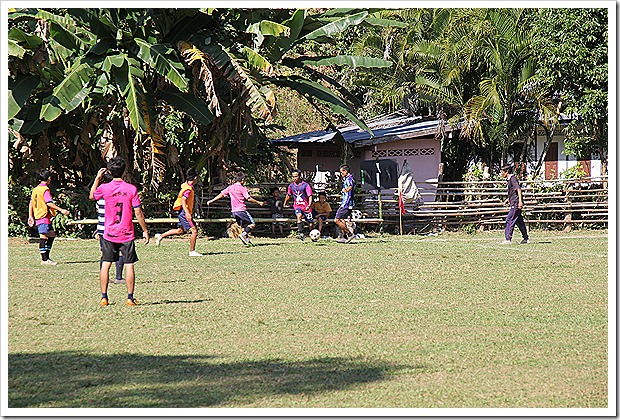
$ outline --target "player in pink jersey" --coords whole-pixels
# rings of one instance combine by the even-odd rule
[[[148,244],[149,236],[147,227],[136,187],[122,180],[122,176],[125,170],[125,162],[119,157],[114,157],[108,161],[107,167],[99,170],[90,191],[89,199],[98,200],[102,197],[105,201],[105,229],[102,246],[102,263],[100,271],[100,285],[102,294],[100,306],[108,306],[107,287],[110,267],[112,262],[119,261],[119,250],[123,256],[126,269],[127,306],[135,306],[139,303],[134,298],[135,275],[134,264],[138,259],[135,249],[135,237],[132,217],[134,213],[143,231],[144,244]],[[113,177],[112,181],[99,185],[102,177],[107,170]]]
[[[308,231],[313,230],[314,219],[312,210],[313,198],[313,194],[312,189],[308,183],[301,179],[301,172],[296,168],[292,173],[293,182],[290,183],[287,189],[287,194],[284,201],[283,207],[288,207],[287,204],[289,200],[293,196],[293,206],[297,221],[298,236],[302,241],[306,238],[303,231],[304,225],[304,219],[308,224]]]
[[[247,210],[245,202],[246,200],[262,206],[266,204],[253,198],[252,198],[244,184],[245,184],[246,175],[242,172],[238,172],[235,178],[236,182],[225,189],[215,197],[207,202],[207,206],[224,197],[230,196],[232,214],[236,221],[244,230],[240,237],[241,241],[247,246],[253,246],[252,242],[250,241],[249,234],[255,226],[255,223],[252,217]]]

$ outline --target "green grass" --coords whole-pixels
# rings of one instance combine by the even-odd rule
[[[255,248],[244,248],[239,240],[199,238],[197,250],[207,256],[188,259],[188,240],[164,240],[162,247],[138,245],[136,298],[143,303],[138,308],[125,307],[125,285],[109,285],[110,307],[99,308],[98,271],[99,248],[96,240],[56,241],[51,256],[61,263],[55,267],[40,266],[37,244],[15,239],[9,240],[9,344],[8,407],[397,407],[570,407],[602,408],[608,406],[608,313],[607,232],[532,233],[533,244],[500,246],[501,232],[471,235],[445,234],[438,237],[378,236],[347,245],[326,241],[302,243],[294,239],[257,238]]]

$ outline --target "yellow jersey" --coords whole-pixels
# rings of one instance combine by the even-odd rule
[[[51,198],[51,194],[49,188],[46,184],[40,184],[33,189],[31,196],[33,211],[35,220],[41,219],[45,217],[52,217],[56,215],[56,210],[49,208],[45,199],[46,192],[48,192],[50,200]]]
[[[177,211],[182,210],[182,200],[187,191],[190,193],[186,197],[186,201],[190,212],[193,212],[194,198],[194,191],[193,186],[186,182],[181,185],[181,188],[177,198],[172,208]]]

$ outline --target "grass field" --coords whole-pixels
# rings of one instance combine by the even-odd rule
[[[207,256],[188,259],[188,240],[164,240],[161,247],[138,245],[136,298],[143,303],[138,307],[125,307],[125,285],[109,285],[110,307],[99,308],[98,270],[99,248],[96,240],[56,241],[52,254],[59,266],[41,267],[37,245],[22,239],[9,239],[9,290],[8,303],[9,344],[8,407],[409,407],[413,408],[458,407],[576,407],[597,408],[608,407],[608,232],[585,231],[572,233],[532,232],[532,244],[500,246],[501,232],[474,234],[444,234],[437,237],[379,236],[344,245],[326,240],[302,243],[294,239],[257,238],[255,248],[244,248],[239,240],[199,238],[197,250]]]

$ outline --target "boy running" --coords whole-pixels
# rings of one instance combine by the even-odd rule
[[[292,173],[293,182],[289,184],[283,206],[287,207],[288,200],[292,197],[294,197],[293,204],[294,212],[296,216],[297,220],[298,237],[303,241],[305,238],[303,231],[304,226],[303,219],[305,219],[309,225],[309,230],[311,230],[314,222],[312,210],[312,189],[309,184],[301,179],[299,170],[294,170]]]
[[[102,265],[100,270],[101,306],[108,306],[108,297],[107,293],[109,270],[112,262],[118,261],[120,251],[123,256],[126,269],[127,306],[135,306],[139,303],[134,297],[135,275],[134,264],[138,259],[135,248],[135,237],[132,216],[132,208],[138,222],[143,230],[143,237],[145,246],[150,241],[147,227],[136,187],[122,180],[122,176],[125,170],[125,161],[119,157],[114,157],[107,162],[107,169],[101,168],[98,172],[89,194],[90,199],[98,200],[102,197],[105,201],[105,229],[102,248]],[[99,185],[102,177],[106,171],[110,172],[113,178],[111,182]]]
[[[349,243],[354,237],[354,233],[347,227],[346,220],[350,217],[354,202],[354,195],[355,181],[353,176],[350,172],[350,167],[345,164],[340,166],[340,173],[343,179],[342,198],[340,205],[336,212],[334,221],[339,228],[343,231],[343,238],[337,241],[341,243]]]
[[[186,172],[186,182],[182,184],[177,198],[172,208],[178,212],[178,218],[179,220],[177,229],[171,229],[164,233],[155,235],[156,241],[156,245],[160,246],[161,240],[167,236],[184,234],[184,232],[191,231],[189,257],[199,256],[203,255],[195,251],[195,247],[198,233],[196,226],[192,219],[194,200],[194,183],[197,177],[197,173],[195,168],[189,168]]]
[[[52,227],[51,220],[58,210],[66,216],[69,215],[69,211],[61,208],[54,204],[49,187],[51,180],[51,172],[47,169],[43,169],[39,172],[38,177],[40,182],[38,186],[33,189],[29,206],[28,226],[32,227],[36,225],[40,237],[39,242],[39,248],[42,260],[41,265],[57,265],[57,263],[50,258],[50,254],[55,237],[55,232]]]
[[[250,196],[246,187],[245,186],[246,175],[242,172],[238,172],[235,179],[236,182],[225,189],[215,197],[207,202],[207,206],[222,198],[230,196],[232,214],[236,221],[244,230],[240,236],[241,241],[247,246],[253,246],[252,242],[250,241],[249,234],[255,226],[255,223],[252,217],[247,210],[245,202],[246,200],[264,207],[264,202],[256,200]]]

